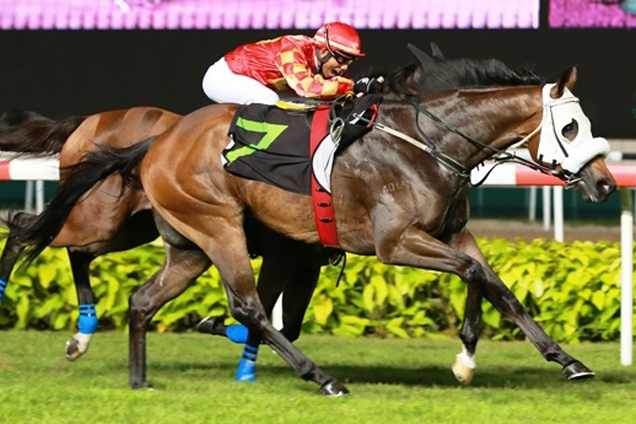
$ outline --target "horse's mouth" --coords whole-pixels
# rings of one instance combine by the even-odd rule
[[[593,203],[601,203],[606,201],[612,193],[616,190],[617,186],[615,181],[611,176],[598,179],[593,178],[592,176],[582,170],[580,174],[581,178],[576,184],[577,189],[582,193],[583,200]]]

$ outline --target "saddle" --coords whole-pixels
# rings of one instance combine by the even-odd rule
[[[261,181],[298,194],[311,195],[317,227],[321,243],[329,247],[339,247],[331,196],[331,173],[336,154],[371,130],[382,99],[381,94],[369,94],[360,98],[350,98],[327,105],[314,102],[286,103],[275,107],[257,104],[245,106],[238,110],[230,126],[229,135],[233,139],[222,153],[222,161],[226,171],[241,177]]]
[[[275,106],[280,109],[291,111],[315,111],[318,107],[325,106],[330,106],[334,104],[334,101],[323,100],[317,99],[312,99],[289,94],[281,94],[280,99]]]
[[[238,110],[233,119],[228,133],[232,140],[222,153],[222,162],[227,172],[241,177],[264,182],[295,193],[311,195],[311,176],[316,173],[323,189],[330,193],[330,174],[335,156],[356,140],[371,130],[370,124],[360,122],[355,116],[363,116],[369,119],[374,119],[382,99],[381,94],[370,94],[359,98],[350,98],[343,102],[326,103],[317,101],[291,102],[287,101],[278,106],[255,104],[244,106]],[[309,147],[311,131],[321,131],[325,134],[313,150]]]

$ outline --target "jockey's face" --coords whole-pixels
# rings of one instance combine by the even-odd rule
[[[321,73],[323,77],[327,78],[331,78],[335,76],[341,76],[346,74],[351,63],[353,61],[342,56],[337,55],[331,56],[322,66]],[[324,49],[320,49],[319,53],[320,57],[324,57],[329,54],[328,50]]]

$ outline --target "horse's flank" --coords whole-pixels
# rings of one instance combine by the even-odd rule
[[[88,152],[97,150],[98,146],[127,147],[153,135],[161,134],[177,122],[181,117],[180,115],[154,107],[138,107],[100,113],[87,118],[68,139],[63,148],[60,157],[61,177],[62,183],[66,178],[67,168],[79,162]],[[151,208],[143,191],[123,186],[121,176],[117,174],[108,178],[83,201],[76,204],[58,235],[54,239],[52,246],[65,246],[69,245],[84,246],[94,242],[111,240],[129,217],[137,211]],[[87,215],[91,217],[90,223],[86,221]]]

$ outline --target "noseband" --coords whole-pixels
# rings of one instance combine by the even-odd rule
[[[409,98],[408,102],[416,111],[416,128],[422,137],[423,142],[407,135],[399,131],[376,122],[372,122],[360,116],[356,115],[359,119],[380,130],[403,140],[428,153],[441,164],[451,170],[461,178],[468,180],[468,184],[474,188],[482,185],[495,167],[504,163],[517,163],[548,175],[554,176],[564,181],[568,189],[582,179],[565,170],[557,170],[554,162],[550,168],[517,156],[504,150],[494,148],[466,134],[448,123],[421,105],[416,98]],[[420,113],[452,133],[456,134],[481,149],[486,149],[491,151],[494,158],[495,164],[485,176],[477,184],[469,181],[470,170],[455,159],[438,150],[429,135],[421,128],[419,120]],[[541,130],[542,122],[538,127],[525,137],[512,145],[520,145],[527,142]]]

